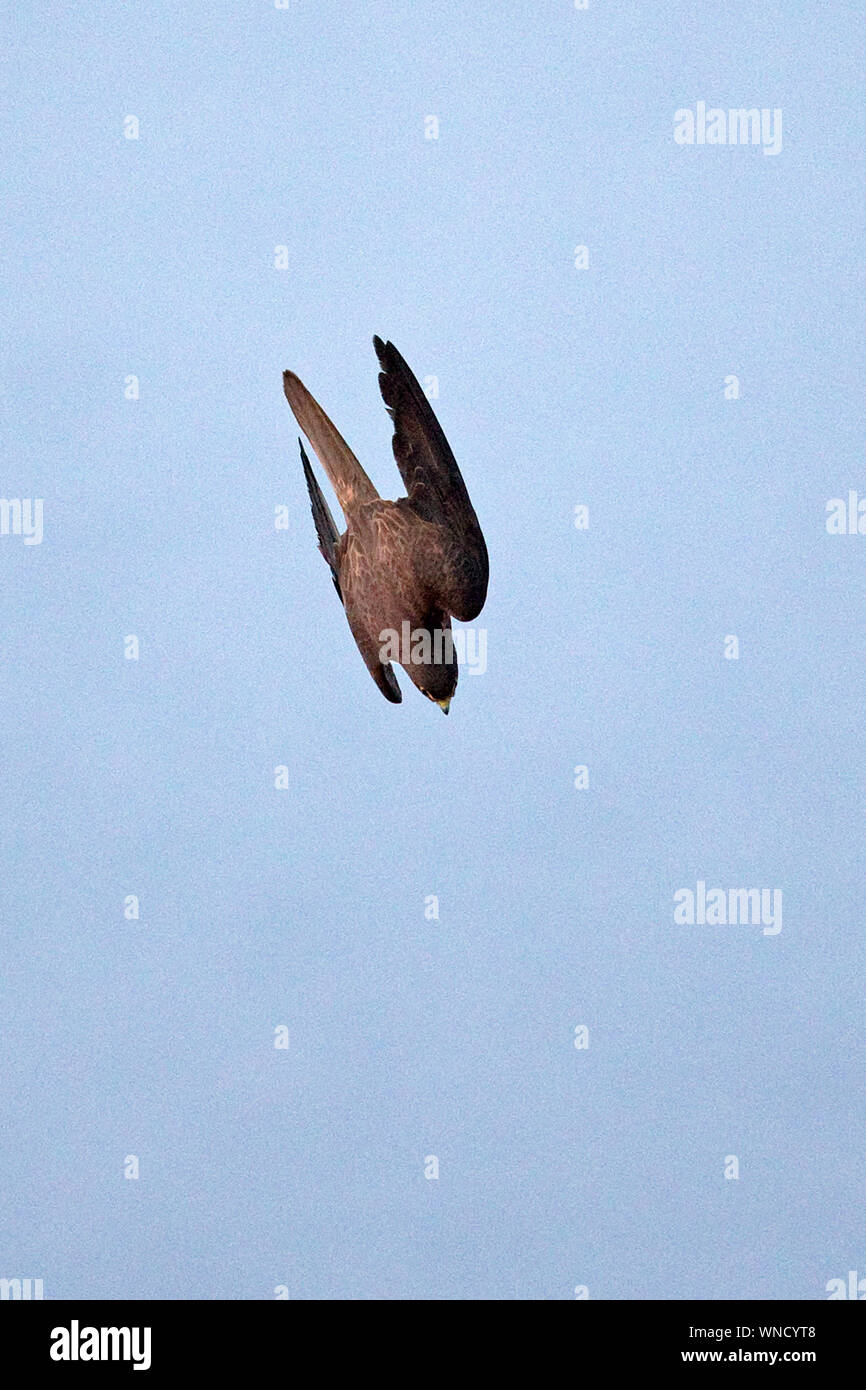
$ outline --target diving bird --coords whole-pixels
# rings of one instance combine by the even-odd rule
[[[459,468],[428,400],[406,362],[392,343],[373,337],[380,367],[379,386],[394,426],[393,451],[407,494],[394,501],[381,498],[360,463],[316,400],[293,372],[283,372],[284,391],[298,424],[308,438],[331,483],[345,517],[346,531],[339,533],[300,439],[301,458],[321,553],[328,564],[355,641],[376,684],[388,701],[399,703],[403,698],[391,662],[396,659],[420,692],[447,713],[459,678],[451,631],[451,618],[467,623],[477,617],[484,605],[488,583],[488,556],[485,542]]]

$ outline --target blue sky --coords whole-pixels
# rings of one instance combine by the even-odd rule
[[[3,497],[45,499],[42,544],[0,534],[2,1077],[0,1276],[44,1278],[45,1297],[290,1298],[551,1299],[813,1298],[866,1261],[863,1233],[863,583],[866,536],[827,534],[827,500],[866,490],[862,437],[862,68],[853,6],[515,3],[163,3],[34,4],[4,17]],[[393,339],[419,377],[438,377],[437,413],[459,460],[491,551],[487,672],[462,677],[448,721],[408,686],[400,708],[381,698],[356,651],[315,542],[281,370],[292,367],[330,412],[385,497],[399,490],[371,335]],[[782,110],[783,149],[676,144],[674,113],[697,105]],[[784,926],[675,924],[674,893],[707,887],[781,889]]]

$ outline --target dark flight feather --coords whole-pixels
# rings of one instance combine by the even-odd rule
[[[319,550],[330,567],[335,587],[342,603],[342,595],[339,579],[339,560],[338,551],[340,536],[327,503],[311,467],[301,439],[299,443],[304,473],[310,498],[312,514],[319,542]]]

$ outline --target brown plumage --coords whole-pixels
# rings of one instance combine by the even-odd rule
[[[340,536],[301,443],[302,460],[321,552],[328,563],[351,630],[371,675],[386,698],[395,703],[403,699],[390,661],[382,657],[390,633],[399,638],[399,651],[386,652],[401,663],[414,684],[447,713],[457,682],[457,666],[450,640],[452,617],[471,622],[483,608],[488,585],[488,558],[485,542],[456,461],[427,399],[396,347],[375,337],[381,393],[394,423],[393,452],[408,495],[393,501],[382,499],[345,441],[297,376],[287,370],[283,376],[285,394],[299,424],[310,441],[334,489],[346,521],[346,532]]]

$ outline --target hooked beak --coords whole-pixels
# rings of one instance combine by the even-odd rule
[[[437,705],[443,710],[444,714],[448,715],[451,701],[451,696],[446,699],[440,701],[436,701]]]

